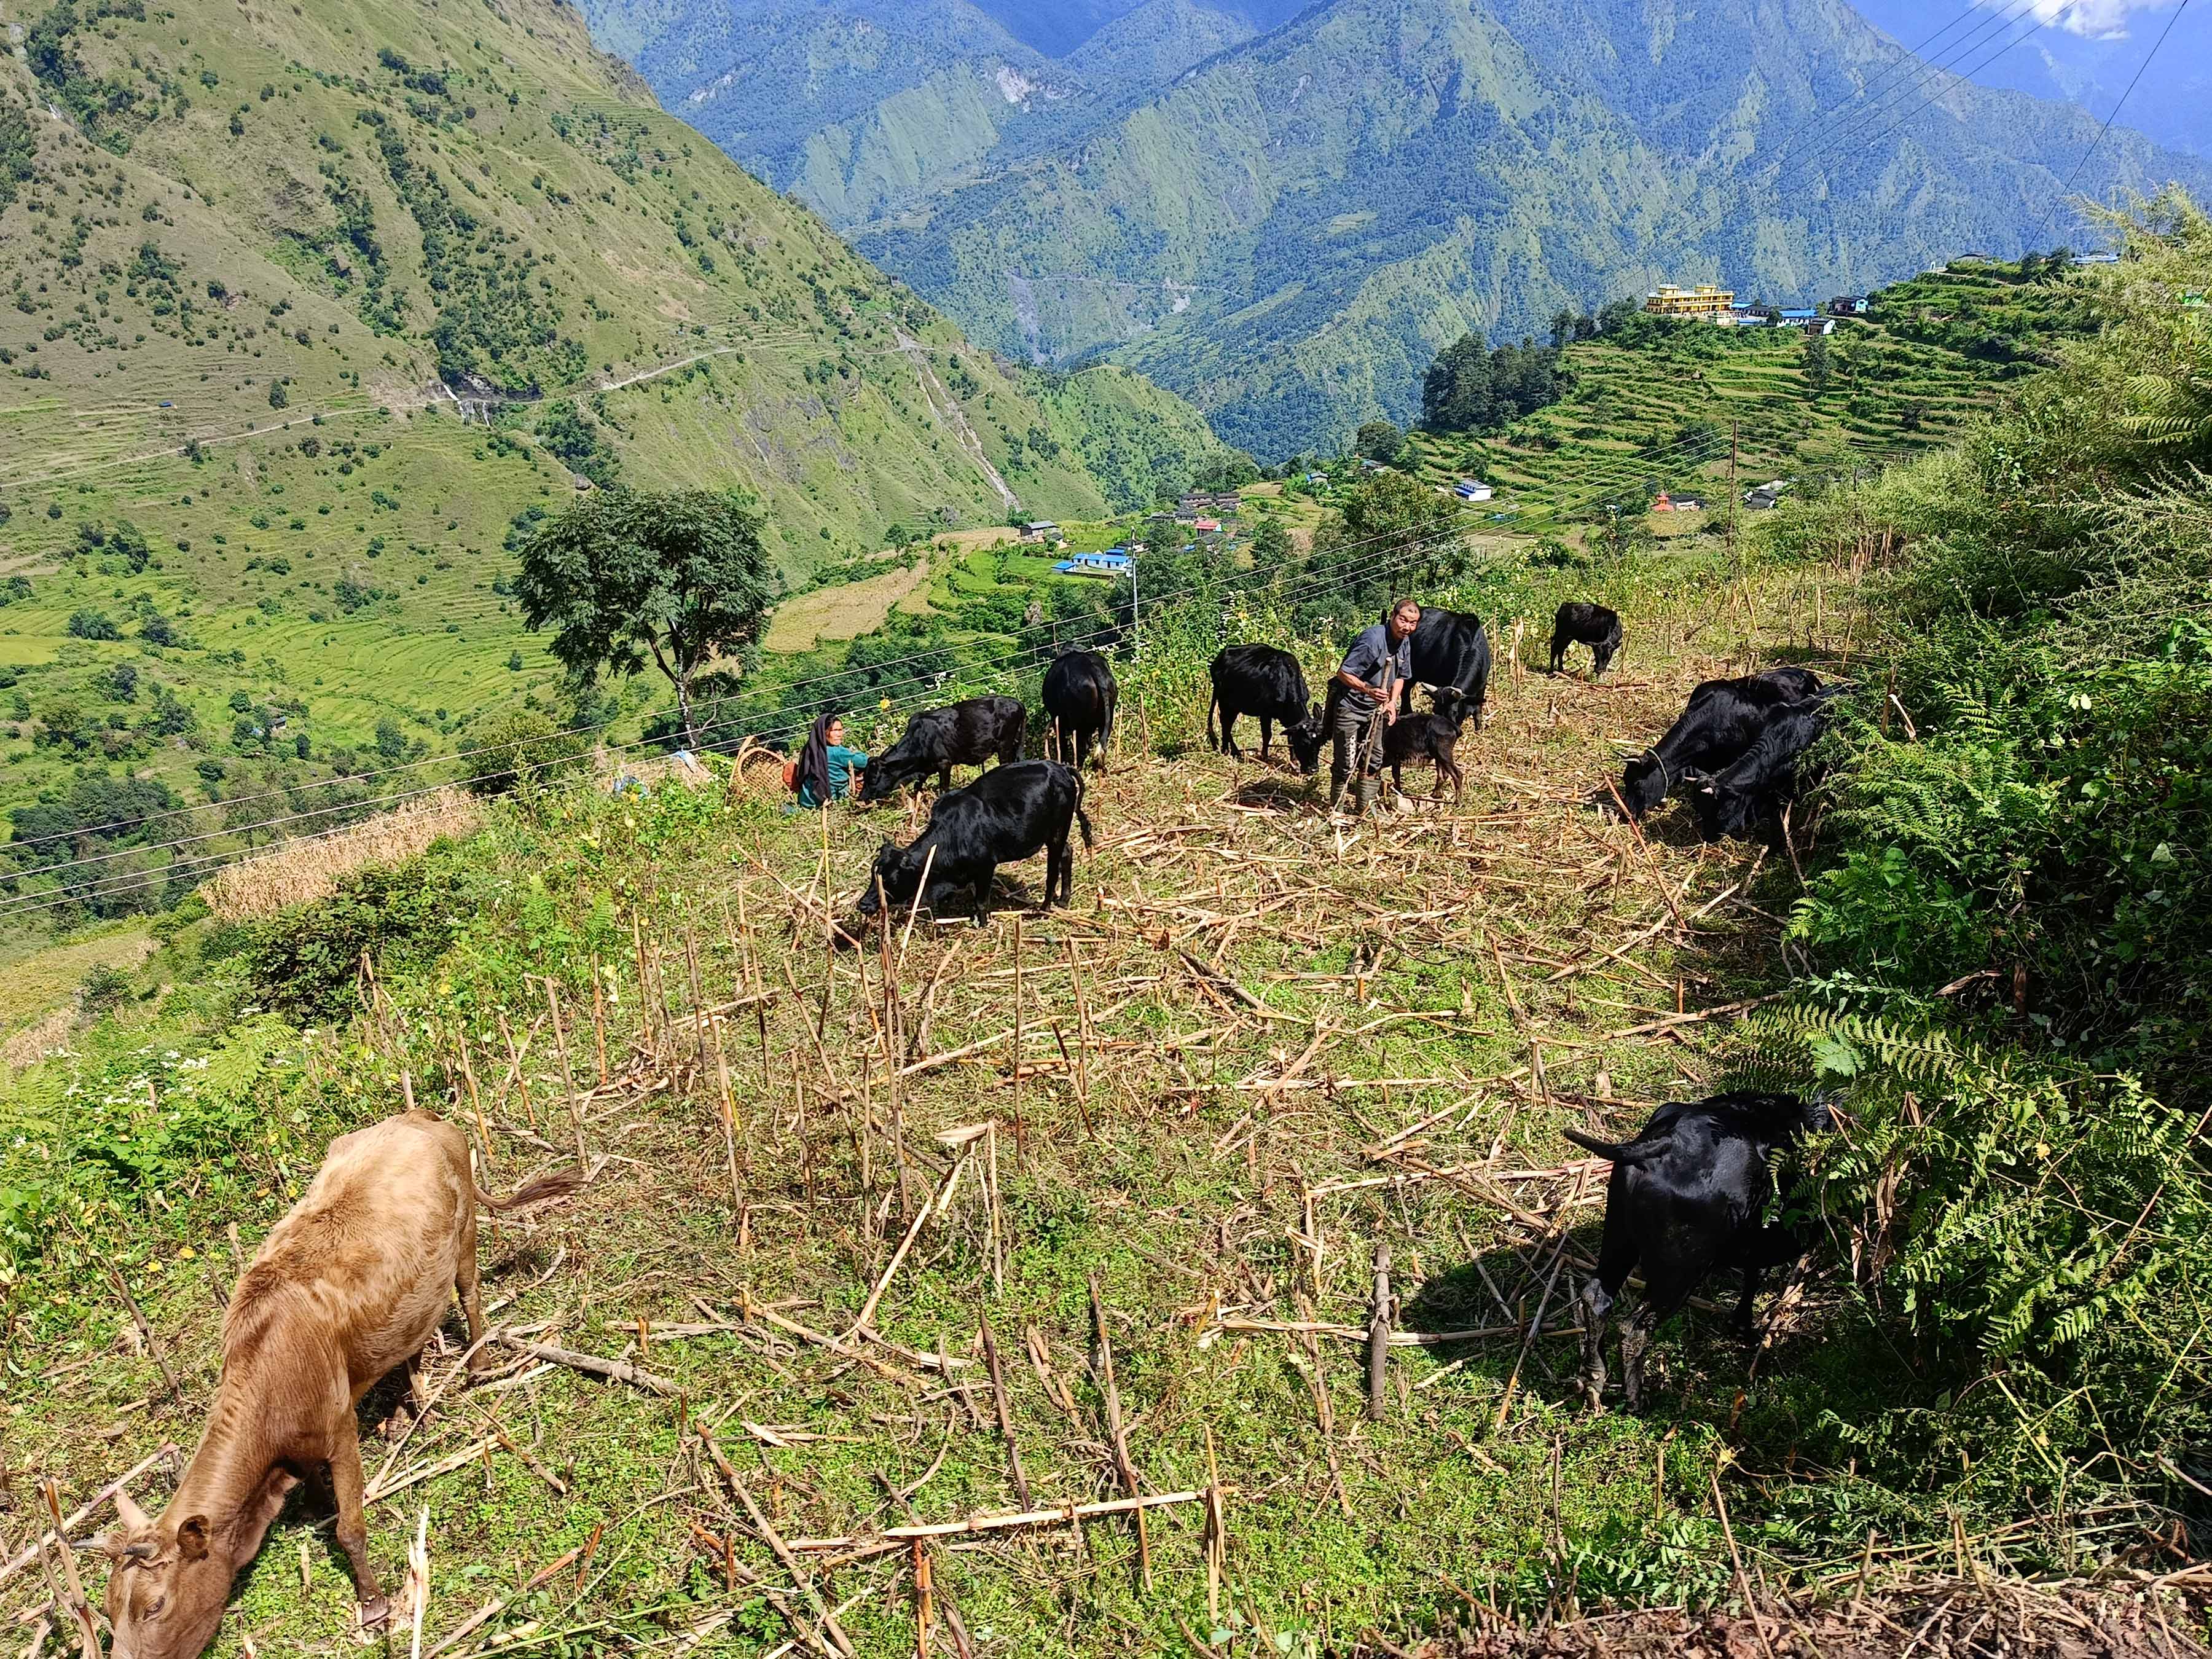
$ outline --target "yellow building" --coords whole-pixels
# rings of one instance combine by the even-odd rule
[[[1647,295],[1644,308],[1647,313],[1721,322],[1728,319],[1734,298],[1732,291],[1709,285],[1699,285],[1689,290],[1667,284]]]

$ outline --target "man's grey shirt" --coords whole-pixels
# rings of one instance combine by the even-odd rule
[[[1411,678],[1411,636],[1394,643],[1390,639],[1387,624],[1377,623],[1361,632],[1343,659],[1339,671],[1388,692]],[[1347,687],[1339,687],[1342,698],[1360,714],[1371,714],[1378,706],[1376,701]]]

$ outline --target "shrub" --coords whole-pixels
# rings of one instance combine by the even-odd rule
[[[92,641],[117,641],[122,637],[115,622],[103,611],[86,608],[72,613],[67,624],[68,631],[72,636]]]
[[[577,770],[589,745],[586,736],[558,728],[548,716],[534,709],[520,709],[484,720],[471,729],[471,751],[465,756],[464,785],[474,794],[489,796],[540,787]]]
[[[246,980],[258,1000],[301,1023],[338,1021],[358,1007],[357,988],[364,953],[382,975],[427,967],[444,951],[465,918],[460,898],[464,874],[457,860],[434,854],[394,868],[372,868],[343,878],[336,895],[245,927],[240,956]]]

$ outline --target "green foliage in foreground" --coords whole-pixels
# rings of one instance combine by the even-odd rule
[[[1884,633],[1864,678],[1877,687],[1840,733],[1827,846],[1792,921],[1816,970],[1798,1010],[1765,1022],[1765,1064],[1848,1083],[1849,1121],[1820,1154],[1814,1208],[1852,1275],[1866,1327],[1893,1332],[1942,1412],[1911,1398],[1826,1425],[1866,1456],[1923,1467],[1958,1459],[1964,1484],[2009,1490],[2057,1510],[2106,1498],[2192,1504],[2179,1475],[2212,1433],[2204,1334],[2212,1317],[2212,1221],[2203,1145],[2212,906],[2205,823],[2211,802],[2212,426],[2192,431],[2181,366],[2202,359],[2210,322],[2184,298],[2212,278],[2212,222],[2181,197],[2166,196],[2127,226],[2124,262],[2082,284],[2106,326],[1958,452],[1816,501],[1778,528],[1783,546],[1814,553],[1878,549],[1891,561],[1873,590]]]

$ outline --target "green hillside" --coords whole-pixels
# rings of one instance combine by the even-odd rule
[[[1540,531],[1652,489],[1695,493],[1717,503],[1725,489],[1731,438],[1736,442],[1738,482],[1745,489],[1777,477],[1804,479],[1862,471],[1954,442],[1966,423],[1990,414],[2004,391],[2051,364],[2060,346],[2094,326],[2081,289],[2048,273],[1967,258],[1875,292],[1865,316],[1841,319],[1823,342],[1826,386],[1815,388],[1806,336],[1790,329],[1730,329],[1634,318],[1618,331],[1566,345],[1561,358],[1569,387],[1559,401],[1491,436],[1415,432],[1405,464],[1442,487],[1468,475],[1492,483],[1499,491],[1492,510],[1513,514],[1514,527]]]
[[[0,60],[0,718],[9,808],[58,790],[89,803],[122,768],[190,803],[280,791],[457,746],[486,709],[534,701],[568,716],[543,643],[524,633],[506,594],[518,534],[575,495],[575,481],[745,488],[760,498],[787,575],[879,545],[889,526],[1001,523],[1012,513],[1092,517],[1175,486],[1212,441],[1196,413],[1119,369],[1036,387],[972,347],[927,305],[851,254],[808,210],[769,191],[655,106],[637,77],[592,49],[574,10],[533,0],[463,14],[406,3],[296,10],[189,0],[151,12],[134,0],[64,0],[28,23],[21,58]]]
[[[2027,236],[2081,240],[2068,190],[2103,198],[2175,179],[2212,185],[2208,164],[2099,125],[2084,109],[1943,80],[1838,0],[1778,9],[1744,0],[1333,0],[1173,74],[1130,61],[1118,86],[1000,93],[980,33],[904,36],[893,76],[876,77],[854,58],[882,44],[872,23],[834,30],[819,9],[751,8],[738,61],[691,47],[725,8],[652,4],[647,16],[669,20],[636,59],[671,104],[773,180],[823,207],[865,252],[1001,351],[1063,365],[1109,354],[1198,402],[1225,439],[1268,459],[1340,443],[1369,416],[1407,417],[1433,352],[1468,329],[1517,338],[1564,305],[1581,308],[1662,282],[1712,280],[1787,305],[1890,282],[1965,249],[2017,255]],[[720,113],[725,97],[813,135],[764,137]],[[1884,97],[1916,77],[1943,94],[1930,102]],[[850,101],[880,77],[884,87],[865,110]],[[599,15],[628,16],[624,0],[600,0]],[[846,102],[808,114],[832,87]]]

